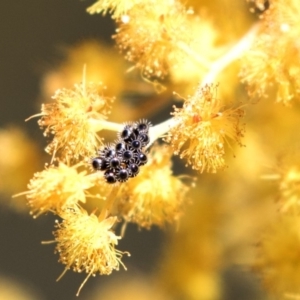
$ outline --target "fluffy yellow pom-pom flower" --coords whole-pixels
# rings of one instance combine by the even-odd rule
[[[28,185],[28,191],[20,194],[19,195],[25,194],[27,198],[29,206],[31,207],[31,213],[36,217],[43,213],[51,211],[55,212],[58,214],[67,207],[73,207],[80,201],[84,203],[86,201],[87,191],[90,188],[95,184],[94,177],[87,176],[85,171],[81,172],[78,172],[75,166],[70,167],[62,163],[60,163],[58,167],[51,166],[41,172],[36,172]]]
[[[299,0],[275,0],[270,2],[270,7],[263,13],[262,30],[252,48],[245,56],[241,76],[242,80],[249,85],[249,95],[261,98],[270,96],[270,91],[276,92],[276,101],[286,104],[290,104],[290,100],[299,98],[300,90],[299,80],[300,72],[300,48],[299,44],[300,24],[299,14],[300,14]]]
[[[87,273],[88,275],[80,287],[77,294],[78,295],[81,289],[90,276],[94,275],[98,272],[102,275],[108,275],[114,270],[119,270],[120,263],[125,269],[125,267],[121,261],[122,255],[125,253],[115,249],[115,245],[117,245],[120,238],[111,229],[117,220],[117,217],[110,217],[100,221],[95,214],[88,215],[88,213],[82,209],[74,209],[64,214],[64,219],[60,224],[57,220],[56,225],[57,229],[54,233],[56,243],[57,241],[56,251],[59,255],[59,261],[66,266],[65,270],[59,279],[63,276],[65,272],[69,269],[79,273],[83,271]]]
[[[172,174],[172,165],[171,160],[172,152],[169,146],[161,146],[155,145],[151,150],[149,155],[147,164],[143,167],[137,177],[129,180],[124,186],[122,193],[122,197],[119,203],[119,212],[126,221],[136,223],[141,227],[150,228],[152,225],[163,226],[167,223],[172,223],[177,221],[181,215],[186,202],[186,194],[189,188],[186,184],[182,182],[181,178]]]
[[[119,27],[115,36],[117,44],[122,51],[126,52],[125,57],[128,61],[135,62],[137,67],[141,70],[142,74],[147,77],[165,77],[169,71],[169,66],[173,65],[183,59],[182,43],[186,48],[193,39],[188,33],[190,29],[187,19],[190,12],[178,2],[166,0],[164,1],[153,0],[152,3],[142,3],[135,6],[128,14],[127,18],[122,20],[119,24]]]
[[[241,144],[241,139],[244,129],[240,123],[240,119],[243,115],[243,110],[239,108],[231,108],[225,109],[217,95],[217,86],[213,85],[206,85],[193,96],[187,99],[184,103],[182,108],[175,108],[174,115],[175,121],[178,125],[174,126],[168,133],[166,140],[170,142],[175,151],[174,154],[181,152],[180,157],[182,158],[186,157],[188,163],[195,169],[201,172],[205,171],[214,172],[225,167],[225,162],[224,158],[225,150],[225,145],[230,140],[234,140]]]
[[[110,111],[111,99],[105,98],[99,94],[99,84],[87,84],[84,82],[81,84],[76,84],[73,89],[58,89],[53,98],[55,102],[42,105],[42,112],[35,116],[42,116],[38,123],[43,128],[45,128],[44,136],[54,135],[53,139],[47,147],[46,151],[54,156],[59,152],[61,160],[67,161],[91,155],[95,152],[100,140],[97,134],[98,127],[95,127],[93,120],[105,120]]]

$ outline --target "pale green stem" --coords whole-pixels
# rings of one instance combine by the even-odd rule
[[[176,45],[179,49],[186,53],[186,54],[200,65],[206,69],[209,69],[211,65],[206,59],[202,57],[190,47],[186,44],[183,42],[177,42]]]
[[[163,137],[170,129],[174,127],[178,124],[178,120],[174,118],[171,118],[155,126],[150,128],[149,133],[150,138],[150,142],[147,146],[147,148],[153,144],[157,139]]]
[[[90,119],[89,121],[91,125],[92,125],[95,132],[101,131],[102,130],[106,130],[120,132],[124,127],[124,125],[122,124],[112,122],[104,120],[102,120]]]
[[[218,75],[219,74],[231,63],[241,57],[241,56],[245,51],[249,49],[253,42],[253,41],[257,34],[259,27],[259,23],[254,25],[253,25],[247,33],[240,39],[238,43],[233,46],[228,52],[213,63],[212,64],[209,71],[204,78],[199,86],[199,88],[201,88],[206,85],[209,84],[213,83]]]

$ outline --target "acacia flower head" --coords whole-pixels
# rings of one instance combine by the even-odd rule
[[[152,225],[163,226],[167,223],[172,223],[177,221],[181,215],[184,207],[187,202],[185,197],[189,189],[188,185],[183,182],[181,178],[172,174],[172,165],[171,160],[172,152],[169,146],[162,146],[154,145],[149,154],[147,163],[137,176],[124,184],[124,188],[122,191],[122,197],[119,203],[119,212],[125,221],[137,223],[141,227],[150,228]]]
[[[120,263],[125,268],[121,261],[122,255],[125,253],[115,249],[115,245],[117,245],[120,238],[111,229],[117,220],[117,217],[109,217],[103,220],[99,220],[95,214],[90,215],[82,209],[76,208],[75,210],[71,210],[65,214],[62,222],[56,222],[56,226],[57,230],[54,233],[56,243],[57,241],[56,251],[59,255],[59,261],[65,265],[66,265],[65,270],[71,269],[76,272],[85,272],[88,274],[85,280],[79,289],[78,294],[86,281],[91,275],[95,276],[97,272],[102,275],[108,275],[114,270],[119,270]]]
[[[270,7],[263,13],[262,18],[261,31],[252,47],[246,54],[243,60],[243,67],[240,75],[242,79],[248,86],[250,96],[259,98],[266,97],[270,94],[270,91],[275,91],[275,101],[289,104],[292,99],[298,97],[300,93],[299,77],[300,75],[300,45],[299,41],[300,27],[300,18],[299,20],[300,9],[298,0],[276,0],[270,2]]]
[[[35,173],[33,178],[30,181],[28,185],[28,191],[24,193],[27,197],[28,203],[31,209],[31,213],[36,217],[43,213],[53,211],[59,214],[64,209],[67,207],[74,207],[79,201],[84,203],[88,194],[87,190],[95,184],[94,178],[90,176],[87,176],[85,171],[78,172],[76,166],[70,167],[62,163],[60,163],[57,167],[51,166],[40,172]]]
[[[104,120],[110,112],[111,99],[108,99],[99,94],[99,87],[103,85],[94,83],[86,84],[84,80],[81,84],[76,84],[73,89],[58,89],[53,98],[55,102],[51,103],[43,104],[41,113],[36,116],[42,116],[38,123],[44,129],[44,135],[49,136],[53,135],[53,139],[47,147],[46,151],[54,156],[59,152],[61,160],[66,161],[92,155],[95,151],[99,142],[99,138],[96,131],[100,128],[95,128],[93,120]]]
[[[189,165],[201,172],[205,171],[214,172],[225,167],[225,162],[224,158],[225,150],[225,144],[232,140],[234,140],[240,144],[244,129],[239,119],[243,116],[243,110],[239,108],[225,108],[217,96],[217,85],[207,85],[202,88],[192,97],[185,100],[182,108],[174,108],[174,116],[176,125],[169,132],[166,141],[171,143],[174,150],[174,154],[180,154],[180,158],[186,158]]]
[[[190,11],[185,9],[183,5],[178,2],[170,0],[159,1],[159,0],[147,1],[136,5],[129,11],[126,19],[120,20],[119,27],[115,36],[116,41],[120,50],[126,53],[125,58],[130,61],[136,63],[136,65],[141,71],[144,76],[149,77],[165,77],[168,73],[169,65],[176,64],[176,61],[182,59],[183,55],[179,45],[183,44],[186,45],[193,39],[189,36],[189,24],[187,21]]]

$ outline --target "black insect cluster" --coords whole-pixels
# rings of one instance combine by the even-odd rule
[[[139,173],[140,166],[141,166],[147,163],[147,155],[142,151],[150,141],[149,134],[149,129],[152,124],[145,120],[141,120],[137,122],[126,124],[123,129],[118,135],[118,138],[116,142],[112,144],[106,145],[98,150],[98,156],[91,159],[93,170],[104,171],[104,177],[107,183],[113,184],[117,182],[126,182],[129,178],[134,177]]]

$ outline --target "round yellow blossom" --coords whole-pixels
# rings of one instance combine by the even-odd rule
[[[300,218],[299,214],[287,214],[281,214],[275,222],[270,225],[267,229],[264,236],[259,244],[258,248],[257,259],[254,265],[255,269],[261,274],[265,287],[272,293],[283,299],[286,294],[300,294],[300,229]]]
[[[110,105],[112,99],[106,98],[99,94],[99,84],[87,84],[83,83],[74,86],[74,89],[62,89],[58,90],[53,97],[54,103],[43,104],[41,113],[36,116],[42,116],[38,123],[42,128],[45,128],[44,135],[46,136],[53,135],[53,139],[47,147],[46,151],[54,156],[59,155],[62,161],[66,161],[75,160],[81,157],[85,157],[94,154],[96,149],[99,144],[100,140],[97,134],[99,127],[94,125],[94,120],[100,121],[105,119],[110,112]]]
[[[56,222],[57,229],[54,233],[56,243],[56,251],[59,255],[59,261],[65,265],[65,271],[71,269],[75,272],[86,272],[88,275],[78,291],[77,296],[85,282],[91,275],[95,276],[98,271],[102,275],[108,275],[114,270],[119,270],[120,263],[125,269],[125,267],[121,261],[122,255],[125,253],[115,249],[115,245],[117,245],[120,238],[111,229],[117,220],[117,217],[110,217],[101,221],[97,217],[95,214],[88,215],[87,212],[82,209],[74,209],[65,214],[62,222]]]
[[[169,146],[160,146],[156,145],[150,151],[147,164],[141,168],[140,174],[134,178],[125,183],[122,192],[121,198],[118,204],[118,208],[119,212],[126,222],[132,222],[136,223],[141,227],[150,228],[152,225],[163,226],[167,223],[177,222],[183,211],[183,208],[187,201],[185,197],[188,190],[188,186],[182,182],[181,178],[173,175],[171,169],[172,165],[171,160],[172,152]]]
[[[192,41],[192,37],[188,34],[190,29],[188,25],[187,19],[191,12],[187,10],[178,2],[167,0],[164,1],[156,0],[149,2],[138,4],[129,11],[126,20],[121,20],[115,38],[119,48],[126,53],[125,58],[130,61],[136,63],[136,67],[140,68],[143,75],[151,78],[155,77],[164,78],[168,73],[169,65],[176,64],[177,61],[183,59],[187,55],[183,55],[182,48],[187,46]]]
[[[59,214],[67,207],[73,207],[80,201],[84,203],[86,201],[87,189],[91,188],[95,183],[94,178],[90,176],[87,176],[85,171],[81,172],[78,172],[75,166],[70,167],[62,163],[60,163],[58,167],[52,166],[41,172],[35,173],[28,186],[28,191],[24,193],[27,197],[28,203],[31,208],[31,213],[36,217],[43,213],[53,211]]]
[[[171,143],[174,150],[174,154],[178,154],[181,150],[180,158],[186,157],[188,163],[195,169],[201,171],[214,172],[225,167],[225,162],[224,158],[225,150],[225,145],[230,140],[234,140],[241,144],[241,138],[243,135],[244,129],[239,119],[243,116],[243,110],[239,108],[231,108],[225,109],[217,95],[217,86],[213,85],[207,85],[200,90],[196,92],[194,96],[187,99],[184,103],[182,108],[175,108],[174,115],[176,125],[169,132],[166,141]]]
[[[251,49],[246,54],[243,60],[243,67],[240,75],[243,82],[248,85],[250,96],[260,98],[269,96],[271,91],[275,91],[275,101],[289,104],[292,99],[298,97],[300,93],[300,86],[299,82],[300,70],[300,45],[299,41],[300,29],[300,8],[298,0],[275,0],[270,2],[270,7],[263,13],[261,31]]]

